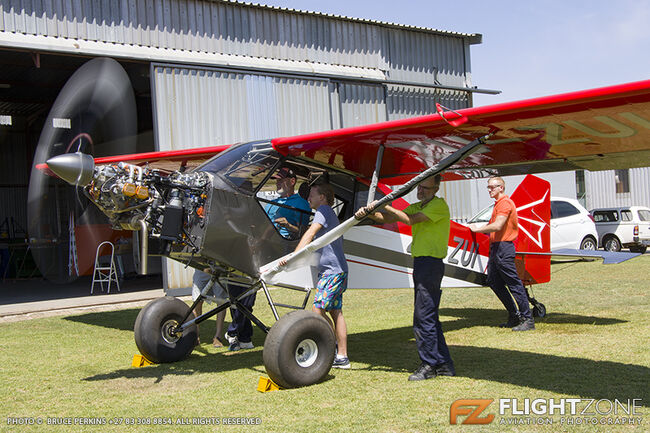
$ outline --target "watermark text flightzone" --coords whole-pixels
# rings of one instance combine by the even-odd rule
[[[643,423],[642,399],[594,399],[572,398],[551,399],[541,398],[532,399],[502,398],[495,401],[496,405],[492,405],[495,399],[463,399],[454,401],[450,407],[450,424],[489,424],[495,421],[497,407],[500,418],[496,419],[499,424],[551,424],[558,423],[564,425],[595,424],[606,425],[639,425]]]

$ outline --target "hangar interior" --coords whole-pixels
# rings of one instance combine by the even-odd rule
[[[0,281],[43,277],[30,250],[28,212],[29,205],[27,201],[31,172],[41,132],[48,115],[59,93],[69,79],[90,57],[5,50],[0,50],[0,111],[3,121],[0,127],[0,150],[3,156],[0,161],[0,242],[3,247],[3,265],[0,269]],[[121,65],[127,73],[133,88],[137,111],[137,125],[138,139],[132,153],[154,151],[151,94],[149,76],[149,66],[146,62],[122,61]],[[66,203],[57,208],[49,207],[50,212],[32,213],[33,217],[49,218],[52,231],[60,236],[69,232],[69,221],[64,211]],[[79,275],[88,274],[89,269],[85,262]],[[130,273],[134,271],[128,262],[126,271]],[[86,257],[78,257],[83,262],[93,261]],[[67,260],[68,255],[66,250],[62,258]]]

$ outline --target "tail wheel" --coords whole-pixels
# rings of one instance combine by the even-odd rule
[[[308,311],[295,311],[284,316],[273,325],[266,338],[263,353],[263,359],[266,370],[272,380],[283,388],[292,388],[306,386],[322,381],[330,371],[335,354],[335,338],[333,330],[326,320],[315,313]]]
[[[538,303],[533,306],[532,313],[534,317],[538,318],[542,318],[546,316],[546,308],[544,304],[538,302]]]
[[[191,353],[196,343],[198,334],[196,325],[190,326],[181,333],[176,330],[189,311],[188,305],[176,298],[167,296],[151,301],[141,310],[136,319],[134,330],[135,342],[141,354],[150,361],[157,363],[164,363],[175,362],[185,358]]]

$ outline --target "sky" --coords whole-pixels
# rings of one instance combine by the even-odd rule
[[[484,89],[501,90],[499,95],[475,94],[474,105],[479,106],[648,79],[650,75],[650,0],[531,0],[461,0],[457,1],[423,0],[268,0],[258,2],[268,5],[333,14],[464,33],[479,33],[483,35],[483,43],[471,46],[472,85]]]

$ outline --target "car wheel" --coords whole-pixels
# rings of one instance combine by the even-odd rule
[[[296,311],[285,315],[273,325],[266,338],[263,351],[263,359],[266,370],[272,380],[283,388],[293,388],[311,385],[321,381],[325,378],[331,369],[335,354],[335,337],[332,328],[323,317],[310,311]]]
[[[621,249],[621,244],[617,237],[613,236],[609,236],[611,237],[606,238],[604,242],[604,249],[611,252],[619,252]]]
[[[631,252],[635,253],[639,253],[643,254],[646,252],[647,248],[646,246],[643,246],[639,247],[631,247],[629,248]]]
[[[143,308],[137,316],[134,328],[134,334],[136,345],[143,356],[154,363],[165,363],[178,361],[186,357],[192,352],[197,340],[197,325],[189,326],[181,335],[176,331],[176,327],[180,326],[183,319],[189,311],[189,306],[177,298],[167,296],[152,301]],[[188,318],[192,319],[193,315]]]
[[[582,241],[580,245],[580,249],[583,250],[596,250],[597,248],[596,241],[593,237],[589,236],[586,236]]]

